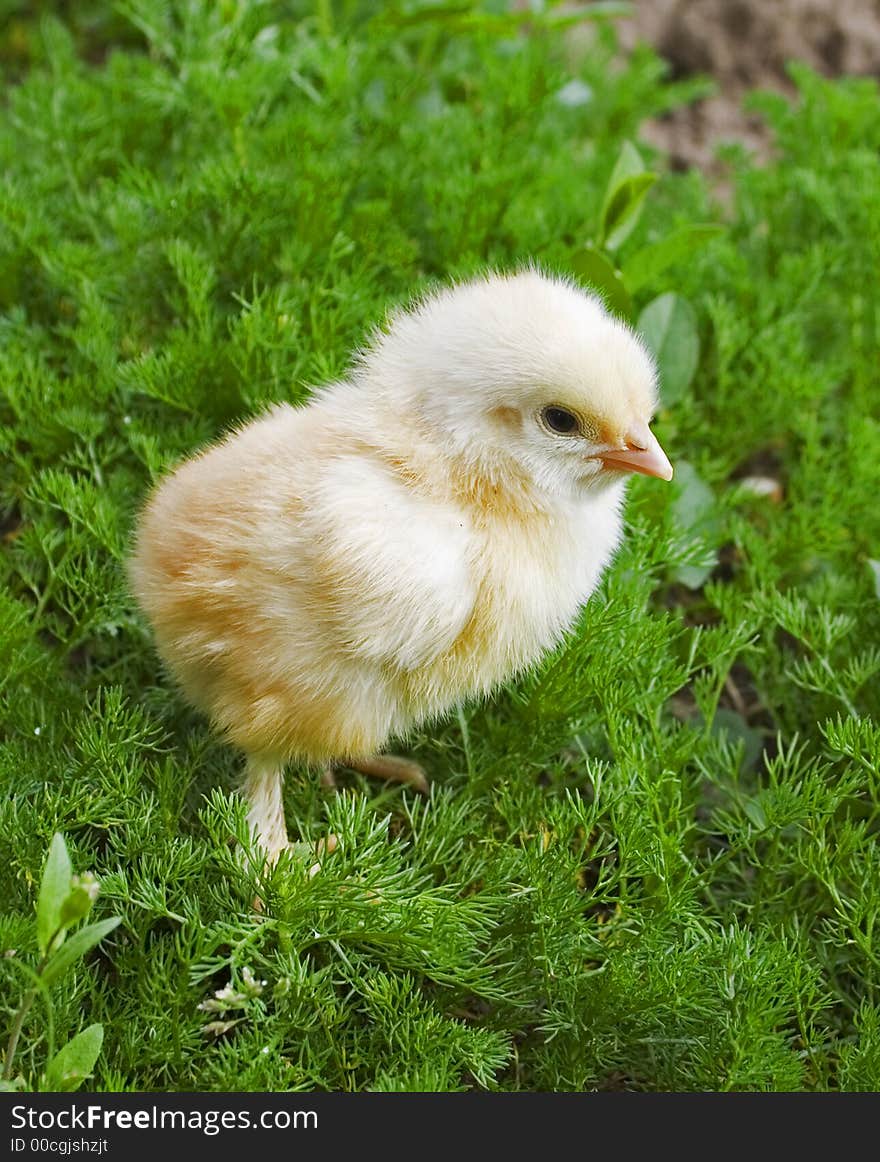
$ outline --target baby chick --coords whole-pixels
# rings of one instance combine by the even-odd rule
[[[189,697],[247,757],[243,788],[255,837],[273,861],[288,844],[282,801],[283,770],[289,760],[352,766],[380,776],[421,784],[422,768],[391,756],[377,757],[388,739],[492,689],[538,660],[571,626],[619,544],[624,483],[632,471],[670,480],[673,468],[648,426],[657,402],[654,365],[639,340],[593,297],[564,281],[532,271],[494,275],[442,290],[396,316],[359,356],[349,378],[318,389],[305,407],[277,406],[185,462],[158,485],[140,519],[129,571],[134,591],[153,626],[160,654]]]

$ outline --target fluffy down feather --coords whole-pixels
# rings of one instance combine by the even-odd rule
[[[283,765],[294,758],[322,764],[374,756],[390,737],[491,689],[537,660],[560,639],[592,592],[619,542],[624,483],[630,470],[670,478],[672,469],[647,426],[657,402],[652,360],[632,332],[607,314],[598,300],[565,282],[532,270],[449,287],[395,316],[359,356],[349,379],[321,388],[305,407],[277,406],[179,466],[157,486],[140,519],[130,566],[131,584],[153,627],[159,652],[191,700],[247,755],[251,821],[273,857],[286,843],[279,787]]]

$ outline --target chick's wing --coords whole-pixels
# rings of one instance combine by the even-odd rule
[[[335,459],[313,484],[305,520],[314,571],[320,583],[319,618],[333,627],[334,635],[352,655],[410,670],[429,663],[453,644],[469,619],[475,601],[475,588],[468,566],[472,535],[464,515],[451,506],[425,495],[415,484],[395,474],[380,462],[354,456]]]

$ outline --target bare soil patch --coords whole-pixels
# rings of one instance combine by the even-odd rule
[[[639,40],[648,42],[671,63],[674,76],[708,75],[714,79],[719,89],[715,95],[645,125],[644,137],[668,153],[674,167],[694,166],[716,173],[715,153],[719,143],[741,141],[760,158],[770,155],[769,133],[760,119],[742,109],[744,94],[757,88],[794,92],[785,68],[791,60],[803,61],[826,76],[869,75],[880,76],[880,0],[723,0],[636,0],[634,16],[620,24],[621,41],[630,50]]]

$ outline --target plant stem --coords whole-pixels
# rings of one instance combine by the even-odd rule
[[[24,997],[15,1017],[7,1046],[3,1074],[3,1080],[11,1080],[12,1076],[13,1061],[25,1018],[30,1009],[37,994],[37,990],[30,990]]]
[[[466,761],[467,770],[469,778],[473,780],[475,772],[471,752],[469,730],[467,720],[462,706],[457,706],[457,717],[461,732]]]
[[[11,1080],[14,1057],[25,1019],[36,997],[39,990],[35,988],[24,995],[20,1006],[15,1016],[7,1045],[2,1079],[6,1081]],[[35,971],[37,978],[41,977],[48,962],[50,952],[58,935],[62,928],[59,929],[48,942],[46,953],[40,960]]]

